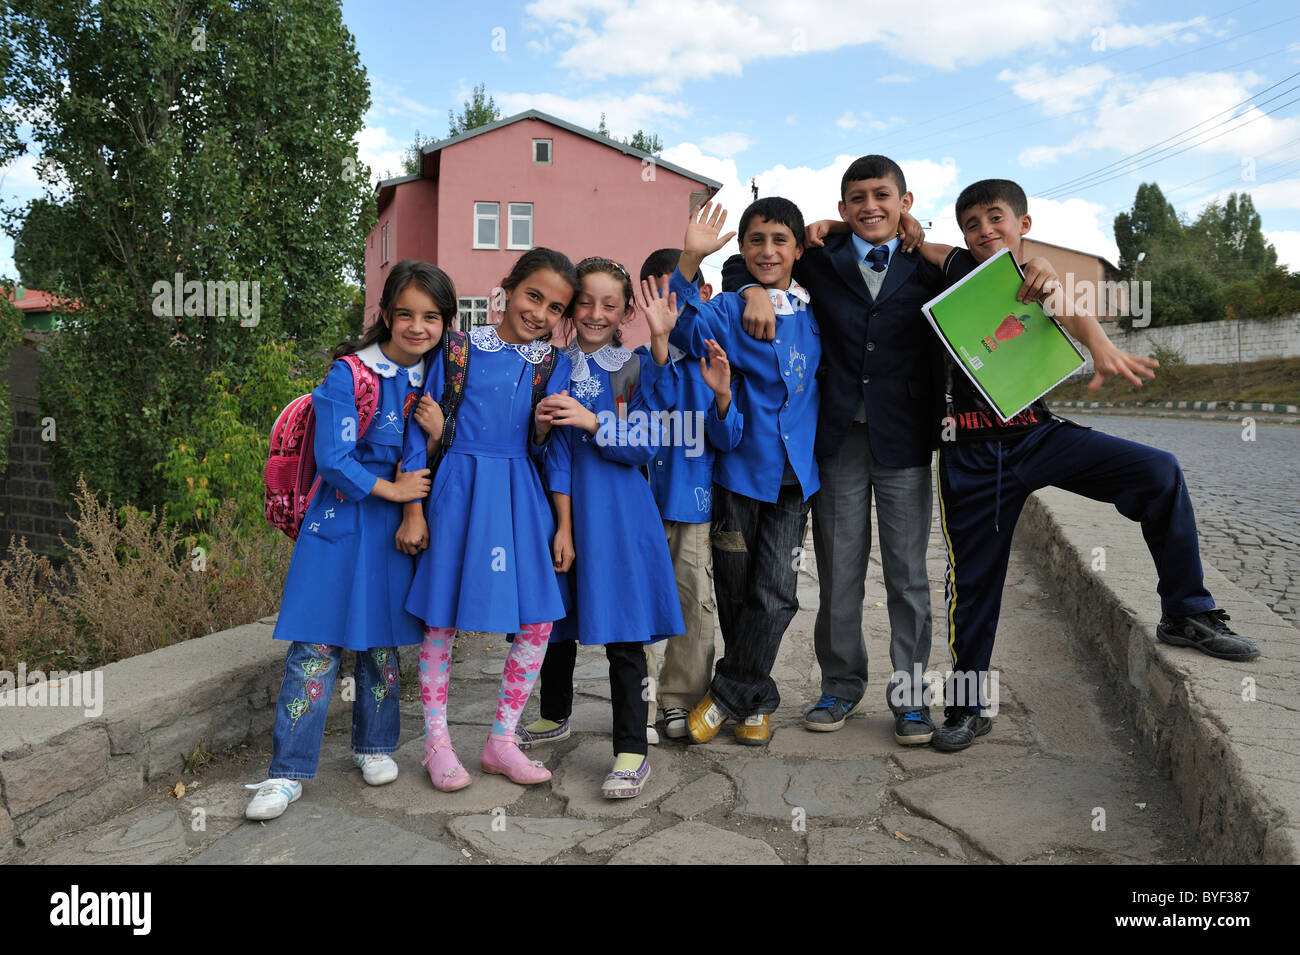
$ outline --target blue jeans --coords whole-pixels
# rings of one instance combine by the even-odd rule
[[[293,642],[287,651],[284,675],[277,703],[273,734],[273,754],[267,778],[312,779],[316,775],[326,718],[342,657],[342,647]],[[396,749],[400,730],[400,714],[398,698],[398,659],[395,647],[356,651],[352,735],[352,750],[360,754],[389,754]]]

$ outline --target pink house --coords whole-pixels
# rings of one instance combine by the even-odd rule
[[[377,189],[378,220],[368,237],[365,252],[366,322],[377,319],[379,297],[390,266],[407,257],[434,262],[451,276],[458,292],[461,329],[488,322],[489,291],[500,283],[523,250],[538,246],[561,250],[575,262],[592,254],[610,257],[626,267],[636,280],[643,258],[658,248],[680,246],[689,209],[713,196],[722,184],[542,112],[527,111],[424,148],[421,173],[380,182]],[[624,342],[630,347],[646,342],[649,332],[633,323],[624,329]]]

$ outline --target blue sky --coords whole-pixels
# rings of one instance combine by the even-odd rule
[[[616,135],[642,128],[660,134],[665,158],[726,184],[720,199],[738,212],[749,199],[748,180],[756,176],[761,194],[782,194],[798,202],[807,218],[834,217],[840,173],[850,159],[870,151],[888,154],[903,165],[919,219],[933,219],[933,238],[956,241],[951,205],[962,185],[989,176],[1016,178],[1030,194],[1035,238],[1116,258],[1111,220],[1130,206],[1138,183],[1155,180],[1179,210],[1193,216],[1207,201],[1234,191],[1250,191],[1283,264],[1300,271],[1300,9],[1287,0],[1124,3],[1117,0],[914,0],[904,3],[823,0],[536,0],[532,2],[462,4],[347,0],[342,7],[370,80],[373,103],[357,145],[375,178],[400,171],[400,154],[416,133],[445,137],[448,115],[482,82],[506,115],[533,108],[594,128],[603,112]],[[11,203],[36,194],[30,167],[20,164],[4,173],[0,197]],[[0,272],[11,272],[11,244],[0,240]]]

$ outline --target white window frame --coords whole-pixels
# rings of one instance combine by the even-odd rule
[[[389,260],[390,243],[389,242],[389,222],[385,221],[381,227],[381,266],[387,264]]]
[[[533,216],[534,208],[533,203],[518,203],[510,202],[508,206],[508,214],[507,249],[514,250],[528,250],[533,248],[534,228]],[[526,244],[515,244],[514,239],[514,226],[516,222],[528,222],[528,240]],[[517,209],[527,209],[526,214],[516,212]]]
[[[541,165],[553,165],[553,139],[532,139],[532,159],[534,164]],[[537,147],[540,144],[546,144],[547,159],[543,160],[537,159]]]
[[[461,330],[467,332],[476,327],[491,324],[489,309],[489,301],[487,297],[470,296],[458,298],[458,313]]]
[[[473,216],[472,249],[500,249],[500,202],[475,201],[473,205]],[[491,245],[479,242],[479,225],[481,221],[485,221],[490,219],[494,226],[494,237]],[[480,212],[480,206],[490,206],[494,208],[494,213]]]

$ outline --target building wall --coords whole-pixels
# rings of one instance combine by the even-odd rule
[[[398,187],[392,199],[380,215],[366,242],[365,253],[365,322],[367,326],[379,316],[379,303],[384,283],[393,264],[406,258],[422,259],[439,265],[436,226],[438,211],[438,187],[435,181],[426,179],[409,182]],[[387,262],[382,261],[382,230],[386,224],[389,229],[390,254]]]
[[[1111,322],[1127,308],[1127,287],[1116,289],[1103,283],[1118,281],[1118,276],[1109,272],[1103,260],[1094,255],[1045,243],[1027,237],[1022,240],[1022,260],[1040,256],[1052,263],[1066,288],[1073,291],[1072,300],[1082,306],[1094,301],[1093,313],[1103,324]],[[1091,299],[1080,299],[1084,293],[1082,283],[1092,283]]]
[[[523,252],[507,249],[509,202],[533,204],[533,245],[556,248],[575,261],[593,255],[609,256],[624,265],[636,279],[643,258],[658,248],[680,245],[691,204],[691,194],[705,188],[698,182],[537,119],[527,119],[443,149],[439,158],[439,175],[433,200],[426,195],[435,185],[429,180],[401,184],[373,233],[377,256],[379,228],[387,217],[397,222],[394,258],[429,257],[451,275],[459,297],[488,297]],[[499,250],[473,249],[474,202],[498,202],[500,211]],[[367,240],[367,316],[375,315],[384,272],[370,267],[372,251]],[[532,162],[532,140],[551,139],[553,160],[549,166]],[[648,341],[648,331],[637,322],[624,328],[625,345],[634,346]],[[428,227],[436,219],[436,233]]]
[[[1186,364],[1230,364],[1279,357],[1300,357],[1300,314],[1268,320],[1227,320],[1120,332],[1117,327],[1108,326],[1106,330],[1113,343],[1120,348],[1138,355],[1151,355],[1156,345],[1179,352]]]

